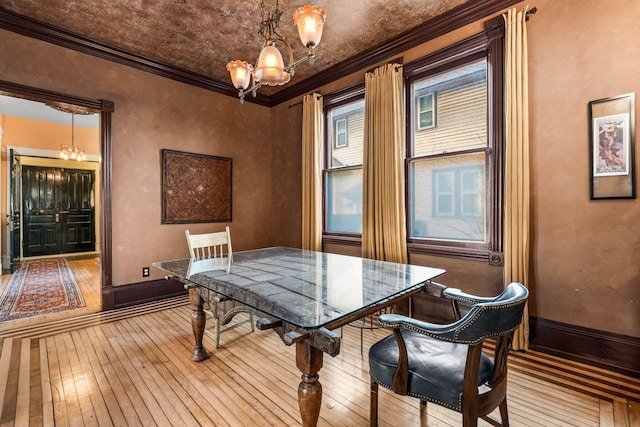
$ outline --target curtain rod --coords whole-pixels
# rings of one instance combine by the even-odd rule
[[[532,7],[534,8],[528,9],[528,5],[527,8],[525,11],[525,20],[528,21],[529,21],[530,17],[530,15],[535,15],[537,11],[537,7],[536,6]]]
[[[291,108],[295,106],[303,104],[303,101],[300,101],[293,104],[288,105],[288,108]],[[321,92],[322,91],[315,91],[310,94],[312,94],[320,96],[322,95]],[[301,98],[304,99],[304,96]]]

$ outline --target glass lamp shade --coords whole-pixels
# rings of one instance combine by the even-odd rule
[[[299,35],[302,42],[306,47],[316,47],[320,42],[322,35],[323,27],[326,20],[326,15],[325,11],[317,6],[307,5],[297,9],[293,16],[294,22],[298,29]]]
[[[274,45],[267,45],[261,51],[256,69],[254,73],[254,77],[256,81],[262,84],[271,86],[282,85],[288,83],[290,79],[290,74],[284,71],[284,62],[280,52]]]
[[[236,60],[228,63],[226,67],[230,73],[233,85],[237,89],[246,89],[249,87],[251,76],[253,70],[253,66],[245,61]]]

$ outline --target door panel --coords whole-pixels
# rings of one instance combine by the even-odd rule
[[[17,269],[17,264],[14,260],[20,257],[21,230],[20,191],[21,186],[20,181],[21,176],[20,171],[20,158],[16,156],[13,149],[9,149],[9,163],[11,168],[10,173],[10,192],[8,213],[9,237],[9,256],[10,272],[12,273]]]
[[[23,166],[22,171],[23,208],[24,214],[24,256],[32,256],[91,251],[95,249],[94,171],[33,166]]]

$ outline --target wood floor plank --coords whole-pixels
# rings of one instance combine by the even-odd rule
[[[640,402],[633,400],[627,400],[627,407],[629,415],[629,426],[640,426]]]
[[[30,395],[30,388],[31,348],[31,341],[28,339],[21,340],[18,379],[17,397],[16,406],[16,412],[15,417],[17,425],[28,425],[29,421]]]
[[[4,339],[2,343],[2,352],[0,355],[0,422],[3,418],[3,410],[5,399],[7,393],[11,393],[11,390],[7,390],[11,357],[12,353],[13,339]]]
[[[29,425],[43,425],[43,416],[42,411],[43,407],[42,396],[41,366],[40,359],[40,341],[38,338],[30,340],[30,362],[29,373],[30,377],[29,384],[29,400],[28,421]]]
[[[40,356],[39,358],[40,368],[40,373],[42,406],[41,410],[42,416],[42,426],[49,426],[54,425],[55,422],[53,406],[53,401],[50,377],[50,367],[46,344],[46,340],[42,339],[38,339]]]
[[[47,344],[47,352],[49,359],[49,370],[53,411],[56,422],[62,425],[68,424],[66,401],[62,384],[60,368],[58,358],[57,345],[56,347],[55,337],[52,337],[46,340]]]
[[[613,405],[614,425],[618,427],[635,427],[629,424],[629,417],[628,404],[626,400],[614,400]]]
[[[600,400],[599,403],[599,425],[602,427],[611,427],[615,426],[614,417],[614,413],[613,402]]]

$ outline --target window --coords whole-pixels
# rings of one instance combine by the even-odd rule
[[[429,93],[417,97],[417,116],[418,130],[422,130],[429,129],[435,127],[436,117],[435,101],[436,99],[434,93]]]
[[[325,147],[324,194],[324,227],[325,233],[342,234],[360,234],[362,229],[362,176],[364,129],[364,86],[351,96],[341,97],[340,101],[333,103],[330,96],[325,97],[325,122],[327,127]]]
[[[335,148],[341,148],[347,146],[347,121],[346,117],[341,119],[337,119],[334,121],[335,137]]]
[[[501,33],[497,37],[484,33],[405,66],[407,106],[407,114],[411,119],[407,128],[407,203],[408,249],[413,253],[443,254],[491,260],[491,252],[502,251],[499,236],[501,201],[496,199],[500,183],[496,182],[501,166],[501,132],[495,132],[502,127],[501,114],[495,114],[501,109],[502,65],[494,63],[500,55],[489,55],[489,50],[495,48],[494,41],[502,42]]]

